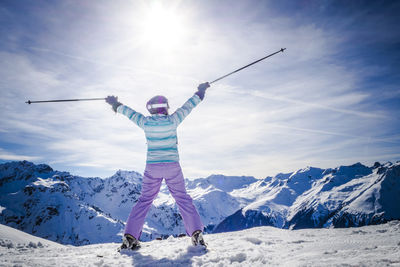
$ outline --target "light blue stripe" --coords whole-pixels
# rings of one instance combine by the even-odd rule
[[[161,132],[159,131],[171,131],[176,132],[176,127],[174,125],[158,126],[151,126],[145,125],[146,127],[146,133],[148,133],[150,129],[151,132],[157,131]]]
[[[154,141],[159,141],[171,139],[175,139],[176,137],[176,135],[172,136],[170,136],[162,138],[151,137],[147,137],[146,136],[147,140]]]
[[[179,113],[181,112],[177,112],[178,117],[180,122],[182,122],[183,119],[181,114]]]
[[[166,126],[173,125],[173,123],[168,121],[164,122],[158,122],[146,121],[145,124],[145,126],[150,126],[148,127],[157,126]]]
[[[148,151],[177,151],[177,148],[171,147],[167,147],[169,148],[148,148]]]
[[[146,130],[146,133],[162,133],[175,132],[176,127],[175,129],[175,127],[168,130],[154,131],[153,131],[149,129]],[[164,128],[166,127],[161,127]],[[152,128],[154,128],[153,126]]]

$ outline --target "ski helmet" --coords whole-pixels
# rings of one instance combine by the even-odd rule
[[[168,100],[166,97],[159,95],[157,96],[155,96],[148,101],[146,105],[148,111],[152,114],[163,114],[167,115],[168,113],[169,103],[168,105]]]

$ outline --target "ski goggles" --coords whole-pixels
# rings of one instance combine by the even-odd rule
[[[160,103],[158,104],[151,104],[147,105],[147,109],[151,110],[149,109],[162,108],[169,108],[169,107],[168,103]]]

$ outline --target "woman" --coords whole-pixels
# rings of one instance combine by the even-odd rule
[[[149,100],[146,106],[151,115],[147,117],[136,111],[118,102],[118,98],[114,96],[108,96],[105,101],[112,106],[113,110],[126,116],[137,125],[144,130],[147,141],[147,158],[142,187],[141,194],[137,202],[130,213],[126,226],[121,249],[135,249],[140,247],[139,239],[141,234],[146,215],[152,203],[159,191],[163,178],[165,180],[169,190],[176,202],[183,220],[186,231],[191,238],[193,245],[205,245],[202,233],[204,227],[200,219],[198,212],[192,202],[192,198],[186,192],[184,179],[179,162],[179,156],[177,146],[177,127],[191,111],[195,107],[204,99],[206,89],[210,86],[208,82],[198,85],[198,91],[190,98],[186,101],[182,107],[176,110],[173,114],[169,115],[168,111],[169,107],[167,98],[163,96],[156,96]]]

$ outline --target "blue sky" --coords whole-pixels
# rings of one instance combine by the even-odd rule
[[[252,175],[260,178],[309,166],[330,167],[358,162],[370,165],[377,161],[398,161],[400,157],[400,38],[399,24],[400,3],[395,1],[24,1],[4,1],[0,2],[0,161],[28,160],[38,163],[47,163],[59,170],[65,170],[77,175],[107,177],[119,169],[143,171],[145,164],[146,146],[143,132],[121,115],[115,115],[107,104],[100,101],[91,102],[26,105],[26,100],[102,97],[112,94],[117,95],[120,101],[146,115],[145,103],[154,95],[162,94],[168,97],[172,111],[184,103],[194,92],[199,83],[212,80],[263,56],[286,46],[286,51],[214,84],[208,91],[204,102],[199,105],[178,129],[181,163],[187,177],[203,177],[217,173],[229,175]]]

